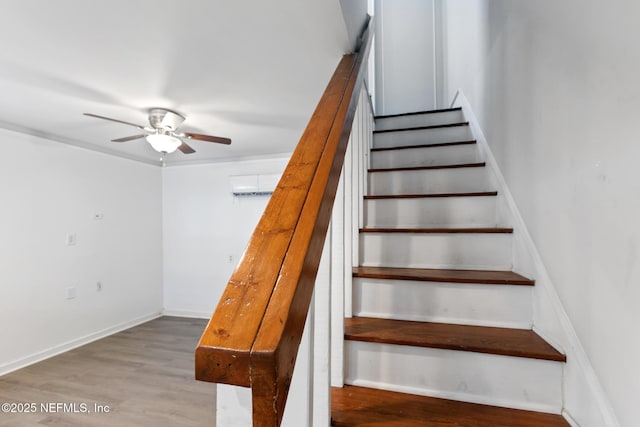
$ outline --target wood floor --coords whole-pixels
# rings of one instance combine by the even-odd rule
[[[194,381],[194,349],[206,324],[206,320],[162,317],[4,376],[0,377],[0,402],[36,403],[36,413],[23,414],[0,412],[0,427],[10,427],[51,425],[62,426],[158,426],[215,426],[215,384]],[[95,413],[96,405],[109,406],[109,412]],[[58,412],[44,412],[41,403]]]

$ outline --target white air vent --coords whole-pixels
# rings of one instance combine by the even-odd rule
[[[264,174],[262,175],[238,175],[229,177],[232,192],[234,196],[245,196],[268,195],[272,194],[276,187],[281,175],[279,174]]]

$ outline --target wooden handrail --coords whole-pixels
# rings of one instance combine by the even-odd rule
[[[316,108],[256,228],[238,265],[233,273],[196,349],[196,379],[205,381],[252,387],[253,426],[276,427],[280,425],[309,306],[346,150],[371,43],[373,22],[370,17],[358,52],[343,57]]]

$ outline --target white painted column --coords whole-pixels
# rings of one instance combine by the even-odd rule
[[[310,413],[312,417],[307,425],[319,427],[329,426],[331,406],[330,400],[331,366],[330,358],[332,353],[331,332],[330,322],[332,309],[331,304],[332,258],[333,224],[330,224],[327,234],[316,279],[314,295],[308,319],[312,324],[312,334],[311,357],[312,363],[309,370],[311,375],[310,382],[311,397],[310,406]]]
[[[346,220],[347,212],[345,201],[345,169],[343,168],[337,191],[332,214],[331,290],[331,305],[332,313],[331,320],[332,342],[331,367],[331,385],[339,387],[343,385],[343,362],[345,301],[345,277],[347,268],[350,264],[345,263],[345,241],[348,236],[345,232],[345,227],[349,224]]]
[[[363,142],[367,134],[367,129],[364,125],[362,118],[364,109],[369,109],[368,105],[363,104],[368,101],[366,98],[366,91],[362,89],[354,123],[354,128],[358,128],[358,138],[353,140],[354,152],[352,177],[355,190],[351,200],[353,212],[352,219],[351,235],[352,239],[352,255],[351,266],[357,266],[359,261],[358,250],[359,252],[359,244],[358,231],[364,222],[363,209],[363,196],[365,189],[365,184],[366,174],[363,174],[367,164],[366,159],[367,151],[364,146]],[[348,310],[350,318],[351,316],[351,306]]]
[[[357,199],[359,191],[359,178],[358,173],[361,161],[360,156],[360,144],[359,144],[361,132],[359,116],[360,102],[355,114],[349,145],[348,155],[345,159],[345,170],[344,170],[346,185],[348,189],[345,194],[345,208],[348,212],[345,218],[345,257],[344,259],[345,267],[344,310],[344,317],[348,318],[352,317],[352,291],[351,268],[358,259],[357,255],[358,241],[357,232],[354,232],[354,225],[357,229],[358,215],[358,211],[353,202]]]

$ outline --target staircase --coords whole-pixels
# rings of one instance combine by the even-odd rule
[[[364,199],[365,219],[360,234],[360,266],[353,270],[353,318],[345,319],[345,387],[332,389],[332,426],[467,426],[482,427],[569,426],[560,415],[562,408],[562,374],[565,357],[532,331],[532,280],[511,271],[513,230],[506,224],[497,224],[497,194],[460,109],[377,117],[368,180],[368,194]]]

